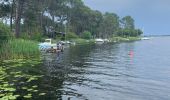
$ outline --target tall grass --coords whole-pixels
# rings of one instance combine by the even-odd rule
[[[0,59],[13,59],[24,58],[29,57],[35,55],[39,55],[38,43],[35,41],[28,40],[18,39],[10,39],[10,40],[3,42],[0,48]]]

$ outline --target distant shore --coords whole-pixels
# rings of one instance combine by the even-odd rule
[[[109,41],[106,42],[113,43],[125,42],[136,41],[141,40],[141,37],[121,37],[118,36],[108,39]],[[77,44],[84,44],[91,43],[95,43],[95,39],[91,39],[89,40],[78,38],[80,39],[76,39],[70,40],[76,43]]]

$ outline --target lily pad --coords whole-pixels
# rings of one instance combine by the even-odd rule
[[[38,92],[38,90],[34,90],[31,92]]]
[[[4,87],[10,86],[7,84],[3,84],[3,88]]]
[[[34,77],[32,77],[28,79],[27,82],[30,82],[34,80],[38,80],[38,78]]]
[[[13,67],[20,67],[24,65],[22,64],[17,64],[13,65]]]
[[[16,98],[21,96],[19,95],[14,95]]]
[[[27,89],[27,91],[33,91],[35,89]]]
[[[35,85],[33,86],[31,87],[33,88],[37,88],[39,86]]]
[[[1,97],[5,96],[5,94],[0,94],[0,98]]]
[[[8,82],[1,82],[4,84],[8,84]]]
[[[45,93],[39,93],[39,96],[43,96],[47,94]]]
[[[13,77],[17,78],[21,78],[23,76],[21,75],[16,75]]]
[[[32,95],[31,95],[22,96],[25,98],[28,99],[32,98]]]
[[[9,100],[16,100],[16,96],[10,95],[9,98]]]
[[[23,90],[27,90],[29,88],[25,87],[22,87]]]
[[[14,88],[6,88],[3,90],[13,92],[17,90]]]

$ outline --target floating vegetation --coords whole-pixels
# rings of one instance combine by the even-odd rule
[[[23,87],[20,89],[26,90],[29,88],[27,87]]]
[[[26,99],[32,98],[32,94],[29,94],[22,97],[26,98],[28,98]]]
[[[39,79],[35,76],[31,77],[28,79],[28,81],[25,82],[30,82],[36,80],[37,80]]]
[[[35,89],[27,89],[27,91],[31,92],[32,91]]]
[[[37,88],[39,86],[35,85],[33,86],[31,87],[33,88]]]
[[[34,90],[31,92],[38,92],[38,90]]]
[[[18,59],[14,59],[16,60],[6,60],[2,61],[2,62],[0,66],[0,100],[16,100],[17,98],[24,99],[29,99],[33,97],[35,94],[35,98],[37,96],[42,96],[46,94],[47,93],[37,93],[39,92],[38,85],[38,80],[42,78],[43,77],[42,73],[41,75],[37,74],[36,70],[37,70],[38,65],[41,64],[41,60],[34,59],[30,60]]]
[[[19,95],[13,95],[12,93],[8,93],[10,94],[6,94],[5,96],[2,96],[1,100],[16,100],[18,96],[19,98]]]
[[[38,95],[42,96],[47,94],[46,93],[41,93]]]

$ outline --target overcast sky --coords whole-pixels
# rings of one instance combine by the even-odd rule
[[[170,0],[84,0],[84,3],[91,8],[95,10],[98,10],[102,12],[112,12],[117,14],[121,17],[128,15],[132,16],[135,20],[135,23],[136,27],[142,29],[146,35],[156,34],[161,35],[167,34],[170,35]]]

